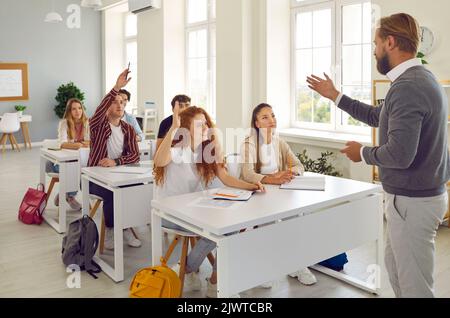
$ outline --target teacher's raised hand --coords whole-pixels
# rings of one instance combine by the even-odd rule
[[[320,95],[333,101],[333,102],[336,100],[340,93],[335,87],[333,82],[326,73],[324,73],[325,79],[323,79],[315,75],[308,76],[307,79],[308,87],[320,94]]]

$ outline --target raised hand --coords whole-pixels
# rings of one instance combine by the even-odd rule
[[[130,73],[129,69],[127,68],[120,74],[116,82],[114,89],[118,91],[119,90],[126,86],[132,78],[128,78],[128,74]]]
[[[173,110],[173,117],[172,128],[178,128],[181,126],[180,115],[179,116],[180,110],[180,105],[178,101],[176,101]]]
[[[307,77],[308,87],[315,91],[324,97],[328,98],[334,102],[336,100],[340,93],[335,87],[333,82],[326,73],[324,73],[325,79],[323,79],[315,75],[312,75]]]

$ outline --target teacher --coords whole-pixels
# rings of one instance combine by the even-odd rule
[[[443,89],[433,74],[422,65],[420,60],[416,58],[419,42],[419,28],[416,20],[408,14],[399,13],[381,19],[375,35],[375,55],[378,71],[389,78],[392,83],[383,105],[376,107],[369,106],[344,95],[337,91],[331,79],[325,73],[325,79],[313,75],[307,78],[310,88],[335,102],[338,107],[356,119],[373,127],[379,127],[380,147],[364,147],[356,142],[349,142],[341,152],[354,162],[362,162],[379,167],[381,182],[386,193],[387,238],[385,254],[385,262],[391,285],[397,297],[434,297],[434,264],[436,231],[445,214],[448,200],[446,189],[446,184],[450,177],[450,167],[447,138],[448,101]]]

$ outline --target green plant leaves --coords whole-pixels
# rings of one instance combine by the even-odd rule
[[[57,90],[57,94],[55,98],[55,99],[58,103],[54,108],[54,110],[56,114],[59,118],[63,118],[65,112],[67,101],[71,98],[76,98],[83,102],[84,100],[84,93],[76,86],[75,86],[73,82],[68,82],[70,83],[61,85]]]
[[[333,176],[342,177],[342,174],[336,170],[334,166],[327,161],[333,156],[333,152],[326,151],[321,153],[321,157],[320,157],[315,160],[311,159],[307,154],[305,149],[303,152],[296,155],[303,165],[305,169],[305,171],[309,172],[313,172],[321,174]]]

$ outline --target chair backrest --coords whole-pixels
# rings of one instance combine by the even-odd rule
[[[2,119],[0,121],[0,131],[4,132],[9,133],[17,132],[20,128],[20,126],[19,113],[15,112],[17,113],[6,113],[2,115]]]
[[[237,153],[231,153],[233,154],[228,154],[225,159],[226,160],[226,164],[228,171],[229,175],[230,175],[236,178],[240,178],[241,169],[240,160],[240,155]]]

